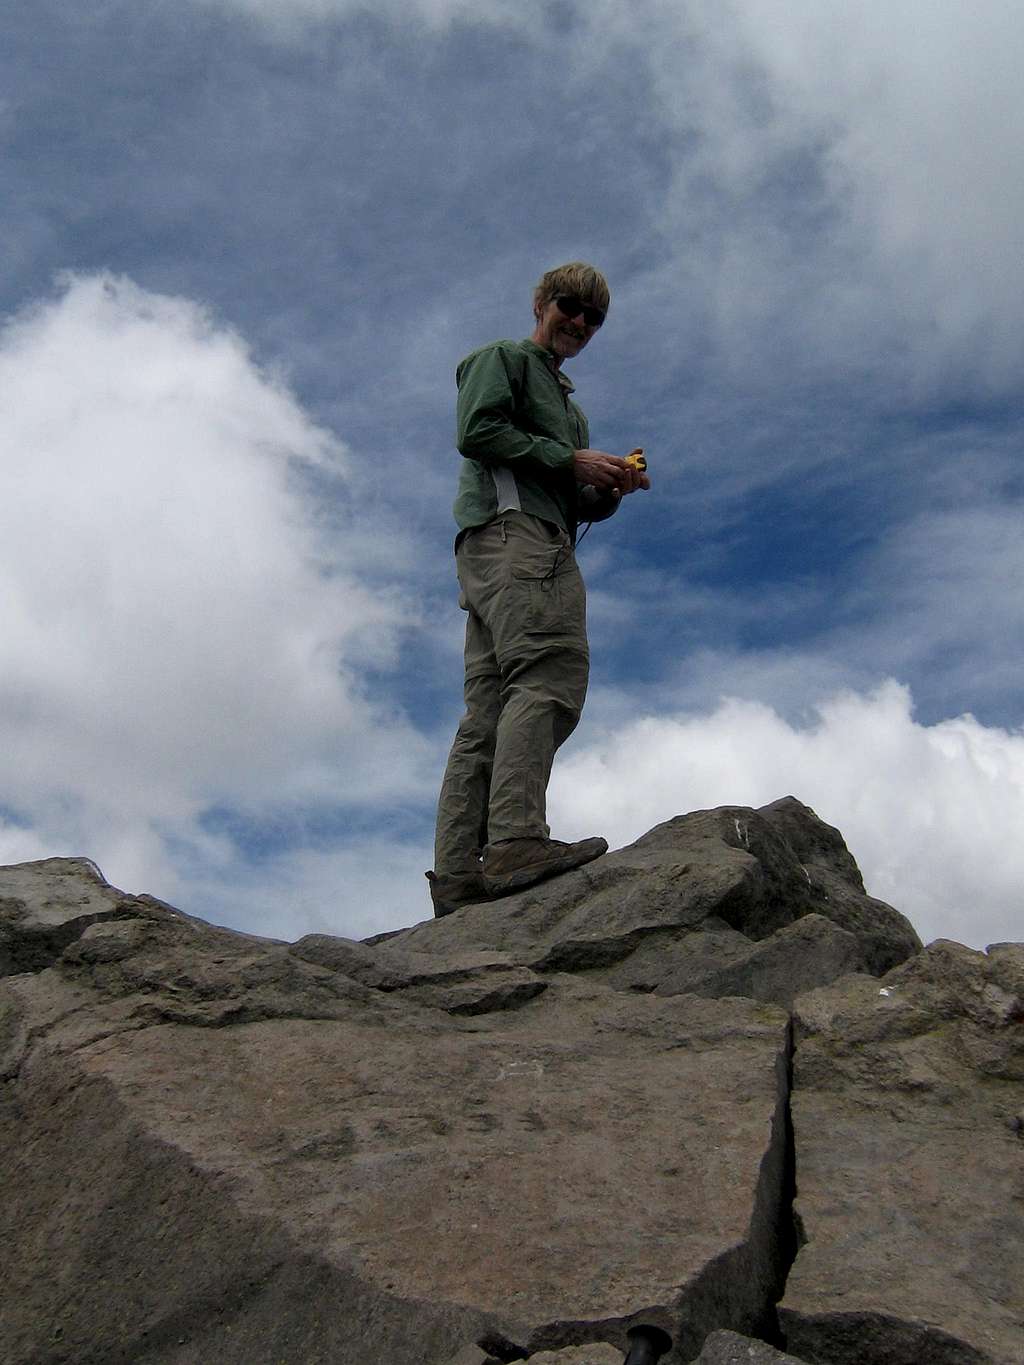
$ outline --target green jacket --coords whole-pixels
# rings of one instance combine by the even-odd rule
[[[616,509],[609,499],[600,498],[581,513],[580,492],[574,475],[574,450],[589,448],[589,428],[583,411],[569,398],[574,385],[549,364],[549,353],[530,339],[521,341],[501,340],[477,349],[458,365],[457,446],[464,458],[453,513],[461,530],[484,524],[511,506],[560,526],[574,538],[579,520],[601,520]]]

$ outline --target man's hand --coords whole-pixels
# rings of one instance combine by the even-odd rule
[[[648,475],[627,464],[624,458],[593,449],[583,449],[574,452],[574,465],[577,482],[611,492],[617,496],[628,494],[640,489],[650,489],[650,481]]]

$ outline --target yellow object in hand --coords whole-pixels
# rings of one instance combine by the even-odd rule
[[[625,459],[626,465],[634,468],[643,474],[647,469],[647,460],[643,448],[635,448]]]

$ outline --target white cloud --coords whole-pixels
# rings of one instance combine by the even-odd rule
[[[384,0],[192,0],[249,18],[274,37],[310,39],[321,27],[371,13],[380,26],[382,64],[392,43],[445,41],[456,24],[493,28],[496,63],[504,40],[534,47],[538,80],[546,79],[556,21],[571,25],[573,60],[562,75],[569,135],[585,143],[598,180],[621,152],[620,137],[651,142],[651,198],[636,206],[642,225],[643,257],[630,246],[630,288],[640,320],[655,313],[675,355],[687,350],[672,333],[697,328],[702,353],[753,384],[761,371],[872,375],[887,395],[1005,392],[1016,384],[1024,353],[1018,298],[1024,288],[1018,226],[1024,216],[1024,142],[1020,135],[1020,72],[1024,59],[1024,30],[1015,0],[979,0],[971,5],[892,0],[883,7],[830,0],[723,0],[713,5],[669,5],[660,0],[582,0],[556,12],[538,0]],[[616,79],[624,68],[634,72],[633,120],[624,129],[592,102],[595,90],[622,98]],[[605,240],[599,212],[582,230],[599,251]],[[671,324],[665,296],[676,296],[685,319]],[[615,307],[626,317],[631,308],[624,290]],[[580,224],[565,229],[578,242]],[[638,279],[646,259],[651,279]]]
[[[262,811],[356,800],[363,806],[422,793],[430,750],[402,720],[363,694],[362,669],[391,667],[414,593],[400,606],[383,549],[353,503],[345,449],[311,421],[285,387],[257,369],[241,340],[187,300],[156,296],[112,277],[67,279],[60,294],[15,317],[0,335],[2,486],[0,490],[0,627],[5,649],[0,686],[0,803],[13,817],[0,833],[0,859],[19,858],[34,839],[51,853],[87,853],[115,883],[168,896],[190,858],[224,867],[234,856],[226,838],[203,832],[202,812],[215,805]],[[318,507],[301,476],[310,467],[329,480],[337,505],[330,542],[318,532]]]
[[[313,932],[360,939],[432,918],[423,849],[390,839],[370,837],[351,846],[327,850],[295,849],[267,863],[257,862],[247,866],[231,865],[228,875],[191,877],[187,886],[189,911],[212,923],[291,941]]]
[[[402,565],[404,608],[387,588],[389,564],[352,502],[346,452],[333,436],[314,425],[285,388],[257,369],[241,340],[188,301],[150,295],[125,280],[70,278],[58,295],[12,319],[0,337],[2,488],[0,492],[0,619],[6,662],[0,682],[0,861],[74,852],[95,858],[115,885],[152,892],[214,918],[288,937],[315,930],[361,935],[427,914],[422,850],[397,838],[361,837],[316,849],[284,841],[274,856],[248,859],[203,815],[213,804],[252,814],[309,810],[353,799],[361,808],[432,802],[439,750],[361,690],[364,665],[389,666],[416,595],[408,565]],[[913,721],[908,692],[891,683],[871,694],[834,693],[809,723],[757,701],[726,701],[712,711],[633,718],[636,698],[595,697],[589,723],[615,715],[618,727],[598,743],[580,735],[555,772],[550,814],[557,834],[603,832],[619,845],[681,811],[714,804],[761,804],[792,791],[844,832],[873,892],[908,913],[926,939],[943,934],[973,943],[1019,937],[1024,801],[1024,735],[983,726],[968,715],[926,727]],[[916,621],[921,650],[945,648],[962,634],[952,600],[983,624],[996,582],[1019,580],[1019,516],[1011,509],[990,507],[924,518],[880,550],[860,579],[868,596],[888,582],[894,634]],[[802,704],[842,677],[833,631],[806,660],[777,658],[774,684],[749,660],[748,696],[784,695],[795,672],[810,670]],[[301,469],[318,469],[336,494],[328,544]]]
[[[460,629],[444,559],[416,560],[418,507],[450,502],[449,415],[437,421],[444,453],[432,464],[414,442],[392,507],[352,481],[344,448],[251,360],[243,343],[187,300],[159,298],[116,280],[76,279],[0,337],[2,492],[0,499],[0,747],[0,860],[71,851],[95,856],[114,881],[183,901],[202,886],[224,908],[231,885],[269,917],[329,896],[332,884],[359,886],[359,905],[422,903],[421,857],[400,849],[374,882],[381,849],[284,852],[269,866],[250,865],[200,817],[212,803],[259,812],[341,802],[429,804],[438,774],[438,755],[363,684],[365,665],[390,667],[412,611],[446,578],[437,652],[452,649]],[[571,28],[572,61],[561,74],[571,145],[579,134],[597,185],[628,137],[651,168],[615,296],[620,374],[580,381],[584,402],[609,411],[656,396],[650,444],[702,508],[684,523],[697,537],[737,515],[731,494],[827,466],[831,399],[804,421],[805,392],[775,380],[807,368],[850,378],[851,403],[912,406],[916,386],[943,402],[968,390],[1014,389],[1024,349],[1017,297],[1024,282],[1016,229],[1024,214],[1018,91],[1024,29],[1010,4],[849,6],[830,0],[725,0],[705,7],[592,0],[557,12]],[[813,700],[891,673],[911,679],[930,716],[1015,696],[1020,634],[1021,521],[971,450],[950,450],[929,432],[911,470],[886,432],[873,452],[836,442],[870,505],[869,485],[892,488],[893,505],[878,523],[841,584],[746,585],[679,600],[680,558],[661,592],[630,570],[646,601],[662,604],[663,654],[677,646],[689,682],[649,724],[707,759],[691,783],[687,748],[660,794],[631,833],[695,804],[770,799],[791,788],[844,830],[877,891],[916,915],[900,884],[879,882],[891,856],[881,830],[859,835],[853,776],[828,785],[827,738],[839,773],[856,770],[837,719],[802,720]],[[400,43],[444,42],[450,23],[495,24],[493,61],[503,61],[501,26],[516,26],[517,62],[533,41],[538,76],[550,76],[552,7],[452,0],[193,0],[267,24],[286,37],[359,13],[374,13],[383,74]],[[517,257],[476,270],[471,250],[444,303],[411,304],[385,370],[396,413],[442,370],[446,413],[460,328],[493,326],[492,281],[522,267]],[[902,737],[906,760],[889,757],[894,803],[910,802],[909,772],[959,773],[965,758],[942,759],[933,742],[944,732],[865,695],[866,730]],[[603,551],[593,542],[595,642],[620,629],[623,582],[601,593]],[[932,855],[897,863],[927,916],[955,915],[922,871]],[[628,534],[658,562],[685,541],[678,527],[654,550],[639,521],[613,527],[612,574]],[[1017,736],[962,720],[968,748],[1016,754]],[[336,494],[329,533],[300,473],[314,466]],[[743,648],[752,615],[780,627],[777,650]],[[599,191],[582,229],[598,260],[605,230]],[[604,86],[601,69],[629,72],[636,108],[618,118],[624,84]],[[602,703],[642,739],[634,694]],[[762,705],[714,710],[706,700],[731,690]],[[444,91],[432,105],[428,83],[419,118],[445,123]],[[937,469],[962,472],[961,498],[933,483]],[[527,104],[514,153],[529,150],[534,106]],[[749,726],[765,750],[732,742],[732,722]],[[454,143],[455,183],[465,183],[471,160]],[[939,825],[955,824],[952,777]],[[370,534],[401,514],[404,536]],[[842,518],[847,484],[822,516]],[[964,809],[975,811],[973,780],[964,779]],[[795,770],[820,783],[813,790],[785,777]],[[577,747],[602,708],[596,694]],[[726,555],[744,546],[705,534]],[[714,409],[704,429],[694,417],[704,401]],[[691,348],[678,346],[674,328],[691,329]],[[1019,463],[1011,432],[1004,468]],[[454,49],[432,53],[442,72]]]
[[[790,723],[762,703],[725,700],[711,713],[639,718],[567,757],[556,768],[550,792],[550,818],[555,835],[568,838],[602,832],[617,847],[658,823],[684,811],[726,804],[760,806],[787,794],[795,795],[842,832],[863,873],[869,892],[905,912],[926,941],[943,936],[978,946],[1021,938],[1024,874],[1024,733],[985,727],[968,714],[927,727],[914,722],[909,691],[891,680],[870,694],[841,693],[820,704],[812,724]]]
[[[1013,392],[1024,360],[1024,332],[1017,303],[1024,287],[1019,225],[1024,215],[1024,158],[1019,71],[1024,60],[1024,27],[1014,0],[981,0],[971,6],[900,0],[881,6],[819,0],[724,0],[713,5],[619,5],[613,0],[587,0],[573,73],[582,87],[628,62],[635,66],[636,122],[647,138],[657,135],[666,191],[640,206],[649,236],[649,275],[617,296],[616,313],[671,326],[665,298],[675,296],[681,316],[662,363],[682,354],[725,369],[750,389],[783,373],[853,381],[870,376],[884,401]]]
[[[793,6],[774,0],[747,0],[735,8],[738,26],[768,73],[777,124],[788,125],[795,140],[827,144],[824,163],[833,200],[845,213],[837,231],[847,250],[867,253],[866,272],[879,292],[873,307],[889,319],[903,313],[919,337],[918,379],[929,361],[942,371],[969,358],[995,388],[1016,382],[1024,341],[1016,300],[1024,283],[1018,228],[1024,211],[1024,149],[1020,136],[1020,73],[1024,43],[1019,7],[1010,0],[985,0],[969,7],[900,0],[882,7],[849,6],[838,1]]]

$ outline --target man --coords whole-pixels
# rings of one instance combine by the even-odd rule
[[[471,353],[458,366],[457,444],[463,460],[454,511],[459,530],[455,548],[461,605],[468,613],[465,653],[465,712],[451,749],[438,804],[434,872],[427,873],[436,916],[462,905],[506,894],[588,862],[608,850],[604,838],[568,843],[552,840],[546,820],[546,791],[554,754],[576,726],[585,697],[589,666],[584,587],[573,555],[578,522],[603,520],[615,512],[622,496],[650,486],[646,475],[624,459],[589,447],[589,428],[561,366],[582,351],[605,321],[610,297],[606,279],[592,266],[576,261],[545,273],[534,293],[535,330],[527,341],[498,341]]]

